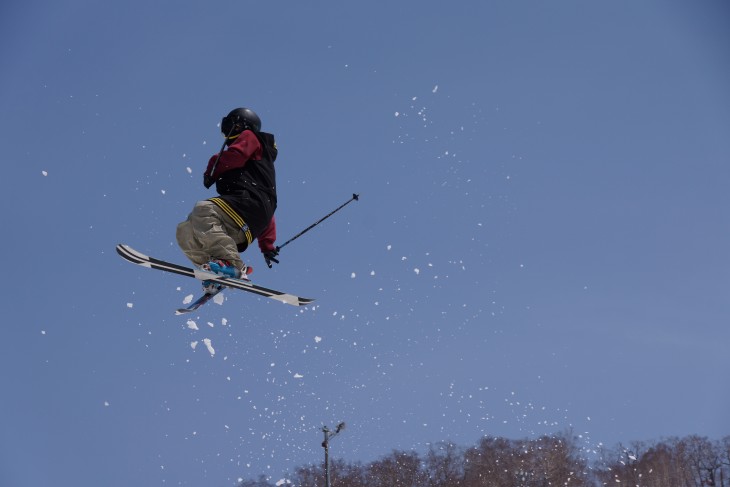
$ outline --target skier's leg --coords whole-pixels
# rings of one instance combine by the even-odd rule
[[[237,241],[240,242],[244,237],[243,233],[227,215],[216,205],[209,201],[199,201],[193,209],[187,220],[178,225],[176,234],[178,243],[181,249],[193,263],[200,266],[212,260],[219,259],[227,260],[239,270],[244,266],[237,249]]]

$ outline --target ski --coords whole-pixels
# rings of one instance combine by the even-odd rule
[[[222,276],[202,269],[187,267],[148,256],[124,244],[118,244],[115,249],[121,257],[130,262],[145,267],[195,278],[202,281],[209,280],[217,282],[228,288],[238,289],[285,303],[290,305],[301,306],[311,303],[315,299],[305,298],[254,284],[250,281]],[[201,304],[208,301],[210,297]]]
[[[175,314],[180,315],[190,313],[196,310],[215,297],[219,293],[223,290],[219,289],[214,292],[210,293],[207,292],[191,303],[188,307],[184,308],[180,308],[176,310]]]

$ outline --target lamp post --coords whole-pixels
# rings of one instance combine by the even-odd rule
[[[329,440],[334,437],[341,432],[345,427],[345,422],[340,422],[333,433],[326,425],[321,429],[324,434],[324,440],[322,443],[322,447],[324,448],[325,456],[324,470],[325,472],[325,487],[330,487],[329,459]]]

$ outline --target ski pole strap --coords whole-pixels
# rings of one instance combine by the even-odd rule
[[[224,199],[217,197],[207,199],[215,204],[228,215],[243,232],[249,246],[253,241],[253,237],[249,227],[243,219]]]

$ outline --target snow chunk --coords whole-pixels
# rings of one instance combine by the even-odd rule
[[[417,275],[421,274],[420,273],[420,269],[418,268],[414,268],[414,273]]]
[[[316,343],[320,343],[322,341],[322,337],[318,336],[315,336],[314,339]]]
[[[198,341],[192,341],[190,344],[191,348],[194,350],[195,350],[198,344]]]
[[[47,176],[48,175],[47,171],[43,170],[42,173],[43,176]]]
[[[197,331],[199,329],[196,323],[196,322],[191,319],[187,321],[187,327],[192,330],[196,330]]]
[[[208,338],[206,338],[202,340],[208,350],[209,354],[210,352],[211,357],[215,355],[215,351],[213,347],[212,346],[211,340]]]
[[[188,294],[183,300],[183,304],[187,305],[188,304],[192,302],[194,296],[192,294]]]

